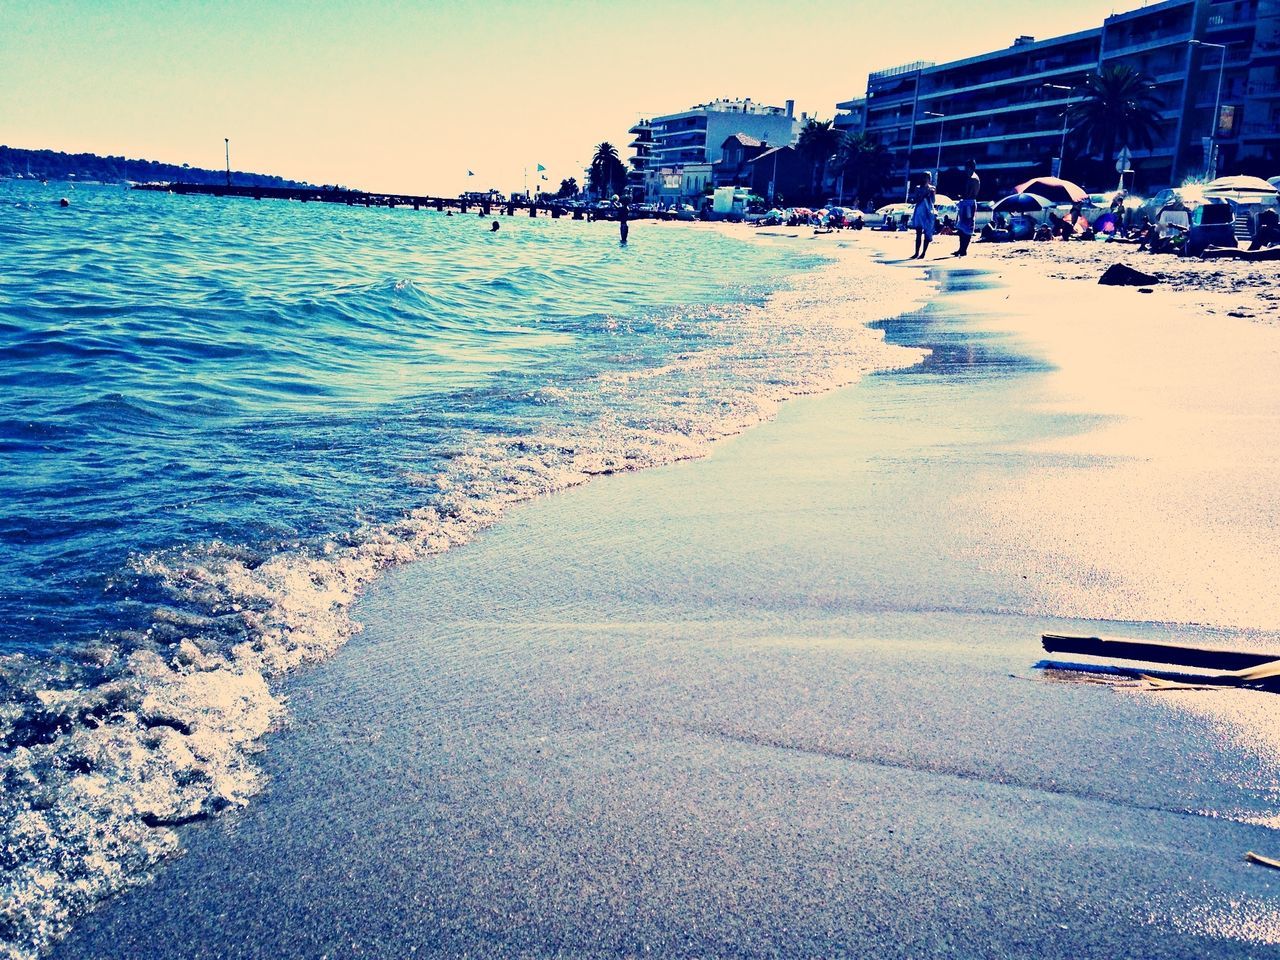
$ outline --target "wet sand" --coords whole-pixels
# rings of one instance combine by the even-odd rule
[[[777,420],[719,445],[708,459],[597,482],[523,507],[475,543],[387,575],[360,604],[365,630],[326,665],[289,682],[292,723],[264,755],[272,787],[243,813],[184,829],[189,855],[81,923],[56,957],[495,956],[1254,957],[1280,944],[1280,874],[1243,863],[1245,849],[1276,855],[1280,741],[1267,694],[1154,695],[1103,684],[1048,682],[1034,670],[1042,630],[1094,631],[1280,648],[1280,603],[1265,586],[1279,581],[1274,484],[1280,425],[1274,330],[1223,317],[1207,335],[1192,312],[1143,313],[1138,293],[1000,278],[940,262],[929,267],[945,290],[928,308],[882,324],[889,339],[934,350],[925,364],[784,406]]]

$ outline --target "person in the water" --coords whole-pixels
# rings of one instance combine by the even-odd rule
[[[500,224],[498,220],[493,220],[491,227],[491,232],[498,232],[500,229]]]
[[[629,209],[627,203],[623,202],[620,207],[618,215],[619,219],[620,241],[620,245],[626,245],[628,240],[629,228],[628,217],[629,219]]]

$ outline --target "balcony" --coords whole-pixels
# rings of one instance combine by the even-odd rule
[[[865,128],[868,133],[881,130],[894,130],[912,126],[912,122],[910,116],[904,116],[902,117],[894,117],[889,119],[877,118],[876,119],[868,118]]]
[[[1280,123],[1264,123],[1252,122],[1242,124],[1240,130],[1240,138],[1251,140],[1280,140]]]
[[[1001,146],[1017,141],[1021,149],[1030,149],[1025,142],[1042,139],[1056,146],[1061,142],[1062,132],[1061,127],[1051,129],[1044,129],[1026,132],[1003,132],[985,133],[978,135],[969,135],[958,139],[944,140],[940,146],[945,150],[958,147],[971,147],[984,145]],[[922,152],[937,151],[939,145],[936,139],[931,141],[926,138],[917,137],[911,152]]]
[[[1219,3],[1212,6],[1206,22],[1207,29],[1212,30],[1245,26],[1251,26],[1256,21],[1258,13],[1258,5],[1257,0],[1237,0],[1237,2],[1225,3]]]
[[[1104,45],[1102,51],[1102,60],[1120,57],[1131,57],[1147,51],[1169,46],[1184,45],[1194,37],[1188,28],[1173,34],[1148,34],[1127,38],[1119,38],[1119,46],[1113,46],[1108,42],[1110,38],[1104,34]]]
[[[1280,40],[1267,40],[1257,39],[1254,44],[1252,62],[1255,67],[1270,63],[1280,62]]]
[[[1012,69],[987,76],[982,82],[959,86],[948,86],[941,83],[935,87],[923,82],[919,93],[919,101],[936,100],[945,97],[952,97],[1013,83],[1024,84],[1037,84],[1054,80],[1093,69],[1096,65],[1096,55],[1088,58],[1082,58],[1067,64],[1049,67],[1029,73]]]

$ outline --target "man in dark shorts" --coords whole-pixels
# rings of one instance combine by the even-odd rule
[[[976,171],[976,161],[971,158],[966,163],[966,170],[968,177],[964,185],[962,198],[958,201],[958,209],[956,229],[959,236],[959,247],[954,256],[961,257],[967,256],[967,250],[974,232],[976,213],[976,204],[981,184],[980,178]]]

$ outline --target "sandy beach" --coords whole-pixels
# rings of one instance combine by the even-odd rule
[[[925,305],[876,324],[890,344],[930,351],[924,362],[782,405],[775,420],[715,445],[707,458],[596,481],[522,506],[471,544],[390,573],[356,607],[364,629],[327,664],[288,679],[289,725],[262,756],[270,787],[245,810],[181,830],[187,855],[85,919],[53,953],[57,958],[327,956],[1262,957],[1280,946],[1280,874],[1244,862],[1245,850],[1280,855],[1280,729],[1267,693],[1151,694],[1132,684],[1067,682],[1036,671],[1041,631],[1101,632],[1280,651],[1279,505],[1280,392],[1274,288],[1219,263],[1212,282],[1176,278],[1150,294],[1095,285],[1106,260],[975,244],[973,258],[878,266],[910,252],[906,236],[811,237],[782,229],[798,242],[839,246],[846,283],[894,269],[904,297]],[[1206,311],[1227,290],[1245,309]],[[1170,258],[1152,258],[1150,269],[1185,278]]]
[[[1228,314],[1280,325],[1280,289],[1276,286],[1280,273],[1275,262],[1252,263],[1219,259],[1205,260],[1139,251],[1136,245],[1113,243],[1057,242],[975,243],[969,247],[968,265],[990,266],[994,269],[1023,266],[1033,275],[1093,284],[1111,264],[1120,263],[1159,278],[1152,291],[1179,293],[1178,302],[1182,308],[1197,309],[1207,315]],[[909,256],[914,236],[904,233],[886,234],[874,231],[874,243],[893,253],[905,247],[904,256]],[[957,237],[938,236],[929,250],[930,258],[948,257],[957,248]]]

